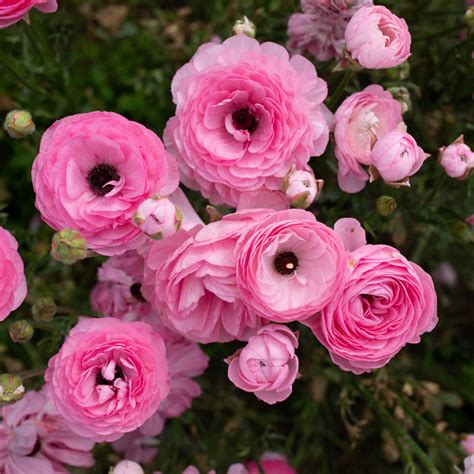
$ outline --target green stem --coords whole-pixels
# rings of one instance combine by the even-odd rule
[[[347,86],[355,75],[354,71],[350,69],[347,69],[343,77],[335,91],[331,96],[328,103],[328,107],[331,111],[335,111],[336,107],[340,100]]]
[[[436,179],[431,192],[428,196],[421,204],[420,209],[422,209],[427,206],[429,205],[443,185],[447,178],[447,176],[444,172],[443,174],[439,175]]]
[[[36,329],[44,330],[50,332],[55,332],[55,328],[46,323],[38,322],[32,322],[30,323],[33,328]]]
[[[2,58],[0,58],[0,66],[4,68],[7,72],[26,87],[36,94],[45,95],[47,94],[44,91],[37,88],[31,84],[26,80],[10,65]]]

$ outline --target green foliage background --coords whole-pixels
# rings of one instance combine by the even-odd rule
[[[438,287],[440,323],[418,346],[406,348],[385,368],[365,377],[347,374],[336,368],[308,330],[301,327],[300,356],[302,376],[289,400],[271,407],[238,390],[227,380],[224,359],[241,344],[209,345],[204,348],[212,358],[209,370],[200,380],[204,394],[183,417],[169,421],[160,439],[160,450],[154,466],[166,473],[177,473],[189,463],[223,472],[230,463],[257,458],[265,450],[284,451],[300,473],[451,473],[464,456],[458,445],[460,434],[474,431],[473,231],[464,220],[474,212],[473,179],[461,182],[445,177],[436,160],[437,149],[464,133],[467,143],[474,146],[473,72],[473,35],[464,22],[465,5],[457,0],[394,0],[381,2],[407,20],[413,37],[410,77],[402,81],[390,72],[360,72],[345,90],[346,95],[374,82],[387,86],[402,85],[410,89],[413,106],[405,117],[410,131],[424,149],[434,155],[411,181],[412,188],[396,190],[377,182],[355,196],[342,193],[337,186],[332,145],[323,157],[311,160],[317,175],[326,181],[323,193],[312,209],[327,225],[344,216],[357,217],[367,230],[370,242],[391,244],[432,272],[443,260],[452,263],[459,277],[455,288]],[[0,113],[23,107],[32,113],[40,133],[57,119],[70,114],[94,110],[112,110],[140,122],[160,134],[173,111],[169,85],[176,70],[189,59],[199,45],[215,36],[227,37],[235,20],[244,13],[258,25],[257,39],[285,43],[287,17],[299,8],[295,0],[132,0],[128,1],[63,0],[56,15],[31,14],[31,28],[21,23],[0,31]],[[37,150],[40,134],[16,142],[0,130],[0,224],[14,232],[20,243],[29,283],[28,301],[0,327],[0,371],[16,373],[45,365],[75,321],[75,314],[89,314],[88,296],[100,258],[89,259],[70,268],[53,261],[48,254],[52,231],[38,221],[29,173]],[[8,322],[20,319],[31,319],[31,305],[40,296],[53,296],[65,310],[51,322],[38,328],[31,342],[21,346],[9,341]],[[107,473],[109,465],[119,459],[106,444],[96,447],[97,466],[90,473]],[[376,212],[375,201],[381,195],[390,195],[397,201],[397,210],[385,218]],[[332,63],[316,66],[334,93],[344,73],[331,73]],[[188,192],[193,203],[203,216],[205,202],[197,193]],[[118,10],[104,10],[116,6],[126,7],[123,18],[114,18]],[[29,389],[41,386],[39,378],[27,380]]]

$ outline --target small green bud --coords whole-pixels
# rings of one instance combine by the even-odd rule
[[[474,6],[470,6],[466,11],[464,18],[467,25],[471,27],[474,27]]]
[[[408,61],[407,61],[402,64],[396,67],[387,69],[386,72],[389,78],[394,81],[399,80],[403,81],[407,79],[409,77],[410,73],[410,65]]]
[[[87,247],[87,241],[81,236],[79,232],[73,229],[64,228],[53,236],[51,247],[51,256],[56,260],[66,264],[73,264],[80,260],[84,259],[88,256]]]
[[[33,316],[36,321],[46,321],[44,322],[52,321],[57,311],[57,307],[53,298],[49,297],[41,297],[36,300],[32,307],[32,312]]]
[[[2,374],[0,377],[0,402],[5,403],[10,403],[18,401],[22,399],[24,395],[25,389],[21,377],[9,374]]]
[[[13,110],[7,114],[4,124],[4,128],[10,137],[16,139],[20,139],[30,135],[35,132],[36,128],[31,115],[29,112],[22,110]]]
[[[246,16],[245,16],[238,20],[237,20],[233,27],[233,33],[236,35],[240,34],[244,34],[252,38],[255,38],[256,34],[256,27],[254,23],[249,20]]]
[[[387,216],[394,212],[394,211],[397,207],[397,204],[394,198],[390,196],[389,196],[384,195],[379,197],[376,201],[376,206],[377,212],[381,215],[386,217]]]
[[[20,343],[24,343],[29,341],[32,337],[34,333],[33,327],[25,320],[20,320],[9,325],[9,332],[11,339],[15,342]]]

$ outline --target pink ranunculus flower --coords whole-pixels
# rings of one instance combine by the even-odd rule
[[[262,325],[262,320],[242,302],[236,283],[234,250],[237,241],[246,230],[259,220],[272,213],[272,211],[255,209],[228,215],[221,220],[202,227],[197,226],[191,231],[182,230],[164,240],[154,242],[146,258],[145,279],[143,289],[144,294],[169,327],[188,338],[204,343],[229,341],[235,339],[247,339],[249,335]]]
[[[463,448],[465,452],[471,455],[474,455],[474,434],[469,434],[462,440],[460,444],[462,448]]]
[[[23,399],[12,405],[8,405],[0,408],[0,473],[5,474],[67,474],[64,464],[82,467],[91,467],[95,464],[91,452],[94,445],[94,441],[79,436],[70,430],[65,421],[54,408],[47,397],[45,390],[39,392],[29,391]]]
[[[144,474],[144,471],[142,467],[137,463],[133,461],[129,460],[124,460],[120,462],[112,469],[111,474]]]
[[[251,228],[240,239],[236,248],[236,277],[238,290],[244,303],[265,319],[278,322],[302,321],[310,317],[323,308],[333,297],[341,282],[346,258],[342,241],[332,229],[317,221],[314,215],[307,211],[294,209],[286,211],[274,212]]]
[[[378,85],[370,85],[360,92],[354,93],[344,100],[337,110],[335,116],[334,136],[335,140],[335,155],[338,161],[338,184],[343,191],[351,193],[358,192],[364,188],[369,176],[364,167],[371,165],[371,152],[376,141],[403,123],[402,112],[400,102],[394,99],[390,93]]]
[[[109,317],[97,319],[81,317],[77,325],[72,329],[59,352],[50,359],[45,375],[47,386],[52,402],[74,432],[97,441],[113,441],[141,426],[158,408],[162,400],[167,397],[170,387],[170,379],[164,342],[159,334],[148,324],[140,322],[125,322]]]
[[[417,144],[415,140],[412,136],[405,132],[395,130],[388,133],[378,140],[372,148],[371,157],[371,166],[369,169],[371,182],[380,177],[388,184],[395,187],[404,186],[409,186],[409,177],[413,175],[420,169],[424,162],[430,155],[425,153]]]
[[[27,19],[28,12],[34,8],[43,13],[52,13],[56,11],[58,7],[57,0],[2,0],[0,3],[0,29],[5,28],[23,19]]]
[[[369,69],[383,69],[395,67],[405,62],[410,55],[411,37],[405,20],[396,16],[386,7],[379,5],[375,6],[367,6],[358,10],[349,22],[345,31],[346,48],[353,59],[357,60],[362,67]]]
[[[214,204],[224,204],[236,207],[242,193],[264,189],[280,190],[283,178],[293,163],[300,169],[305,167],[311,156],[320,156],[328,145],[329,131],[327,109],[323,103],[327,95],[327,85],[317,74],[313,65],[300,55],[291,58],[283,47],[271,42],[261,44],[245,35],[236,35],[219,44],[208,43],[201,46],[192,59],[176,73],[172,83],[173,100],[176,104],[176,114],[168,123],[164,134],[166,147],[178,158],[183,184],[199,191]]]
[[[0,292],[1,296],[0,301],[0,321],[6,319],[10,313],[19,307],[25,299],[27,292],[27,288],[23,262],[18,252],[18,243],[9,231],[0,226]]]
[[[336,222],[334,226],[334,230],[339,236],[342,240],[346,251],[351,252],[364,245],[367,243],[365,230],[364,230],[359,221],[353,218],[341,218]]]
[[[318,339],[329,351],[332,359],[340,368],[358,374],[385,366],[407,343],[419,343],[421,334],[432,330],[437,322],[437,299],[431,277],[417,265],[409,261],[394,248],[384,245],[364,245],[349,254],[345,278],[338,293],[321,312],[309,324]]]
[[[117,114],[108,112],[90,112],[66,117],[54,123],[43,135],[39,153],[34,162],[32,170],[33,185],[36,195],[36,205],[46,223],[56,230],[71,228],[77,230],[87,241],[90,248],[103,255],[116,255],[138,246],[144,237],[140,229],[133,224],[132,217],[143,200],[154,194],[168,195],[178,187],[179,177],[176,160],[166,151],[160,139],[148,129]]]
[[[273,404],[287,399],[292,391],[292,386],[298,374],[299,361],[295,351],[298,346],[298,336],[286,326],[278,324],[270,324],[259,329],[256,335],[252,336],[245,347],[226,360],[229,364],[228,371],[228,377],[237,387],[245,391],[254,393],[257,398],[269,404]]]
[[[265,452],[261,457],[259,463],[262,468],[264,474],[296,474],[296,472],[291,466],[285,456],[279,453]],[[245,463],[248,470],[248,474],[259,474],[259,469],[257,465],[254,461]]]
[[[288,24],[288,48],[294,53],[302,53],[307,51],[320,61],[325,61],[331,58],[341,56],[345,45],[344,33],[350,18],[362,7],[373,4],[373,0],[357,0],[353,1],[339,0],[302,0],[301,5],[303,13],[295,13],[290,16]]]
[[[283,185],[283,189],[288,200],[292,207],[304,209],[308,208],[318,196],[322,189],[324,184],[324,180],[316,180],[313,172],[311,169],[305,170],[295,170],[293,167],[285,178]]]
[[[472,172],[474,168],[474,152],[465,144],[463,134],[453,142],[453,143],[446,147],[441,147],[439,150],[439,158],[440,164],[448,175],[450,177],[462,180],[467,178]]]
[[[474,455],[471,455],[464,459],[464,466],[465,470],[464,470],[463,474],[474,474]]]

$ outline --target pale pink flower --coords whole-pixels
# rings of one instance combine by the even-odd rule
[[[148,236],[153,239],[161,239],[173,234],[180,228],[182,219],[180,210],[168,199],[164,197],[151,197],[141,203],[133,217],[133,222]]]
[[[28,12],[34,8],[43,13],[52,13],[56,11],[58,7],[57,0],[3,0],[0,3],[0,29],[5,28],[23,19],[27,20]]]
[[[44,134],[41,141],[40,151],[33,164],[32,173],[33,186],[36,194],[36,205],[46,223],[56,230],[71,228],[77,230],[87,241],[90,248],[104,255],[116,255],[138,246],[144,238],[142,231],[133,224],[132,217],[143,200],[154,194],[167,195],[176,190],[179,178],[176,161],[164,148],[160,139],[148,129],[117,114],[108,112],[92,112],[67,117],[55,122]]]
[[[137,463],[133,461],[129,460],[124,460],[120,462],[112,469],[111,474],[144,474],[144,471],[142,467]]]
[[[274,212],[249,229],[240,239],[236,248],[236,277],[238,290],[244,303],[262,317],[275,322],[301,321],[317,313],[332,299],[340,284],[345,263],[345,254],[342,242],[335,232],[324,224],[317,222],[314,214],[303,210],[294,209],[286,211]]]
[[[19,307],[25,299],[27,292],[27,288],[23,262],[18,252],[18,243],[9,231],[0,226],[0,292],[1,296],[0,301],[0,321],[6,319],[10,313]]]
[[[309,207],[318,196],[324,184],[324,180],[316,180],[313,172],[311,169],[303,170],[296,170],[292,168],[286,177],[283,183],[283,189],[288,200],[292,207],[305,209]]]
[[[440,164],[448,175],[449,176],[460,180],[465,179],[469,176],[474,168],[474,152],[465,144],[463,134],[450,145],[446,147],[441,147],[439,150],[439,156]]]
[[[365,230],[364,230],[359,221],[353,218],[341,218],[336,222],[334,226],[334,230],[339,236],[342,240],[346,251],[351,252],[364,245],[367,243]]]
[[[350,19],[362,6],[373,5],[373,0],[357,0],[353,1],[339,0],[301,0],[301,7],[304,13],[295,13],[290,16],[288,24],[288,48],[294,53],[302,53],[307,51],[320,61],[325,61],[331,58],[341,56],[345,45],[344,33]]]
[[[182,230],[164,240],[154,242],[146,258],[145,278],[143,293],[166,324],[174,330],[191,339],[204,343],[229,341],[235,339],[245,339],[262,324],[260,318],[243,304],[236,283],[234,250],[237,241],[243,233],[257,221],[273,212],[259,209],[244,211],[226,216],[220,221],[214,222],[204,227],[198,226],[189,232]]]
[[[460,442],[461,446],[464,450],[464,451],[470,455],[474,455],[474,434],[469,434]]]
[[[236,210],[241,211],[249,209],[269,209],[277,211],[289,209],[289,203],[284,193],[280,191],[271,191],[267,189],[263,189],[258,191],[248,192],[240,194]]]
[[[380,177],[388,184],[395,187],[404,186],[409,186],[409,177],[413,175],[420,169],[424,162],[430,155],[425,153],[417,144],[415,139],[406,132],[395,130],[386,134],[375,143],[372,149],[371,156],[371,166],[369,170],[371,175],[371,181]]]
[[[386,7],[378,5],[364,7],[357,11],[349,22],[345,31],[346,48],[353,59],[357,60],[362,67],[369,69],[383,69],[395,67],[405,62],[410,55],[411,37],[405,20],[396,16]]]
[[[286,326],[278,324],[270,324],[259,329],[256,335],[252,336],[245,347],[237,352],[227,360],[229,364],[228,371],[228,377],[237,387],[245,391],[254,393],[256,397],[265,402],[271,404],[282,401],[289,397],[292,391],[292,386],[298,374],[299,363],[295,351],[298,346],[298,336]]]
[[[125,434],[119,439],[111,443],[114,450],[121,454],[125,457],[135,462],[146,464],[151,463],[158,452],[159,440],[154,436],[146,436],[141,433],[139,429]]]
[[[338,161],[338,184],[343,191],[351,193],[358,192],[364,188],[369,176],[364,167],[371,165],[371,152],[376,141],[402,124],[402,112],[400,103],[388,92],[378,85],[370,85],[360,92],[354,93],[344,100],[337,110],[335,116],[334,136],[335,140],[335,155]]]
[[[50,359],[45,375],[48,390],[52,401],[72,430],[81,435],[99,441],[114,441],[126,433],[134,430],[142,425],[158,408],[162,400],[167,397],[170,389],[170,379],[164,342],[159,334],[148,324],[140,322],[124,322],[114,318],[102,318],[98,319],[81,317],[78,323],[70,332],[58,354]]]
[[[417,265],[409,261],[394,248],[384,245],[364,245],[349,254],[345,278],[339,291],[324,309],[309,324],[319,341],[329,350],[332,360],[342,369],[359,374],[384,366],[408,343],[419,344],[421,335],[432,330],[437,322],[437,299],[431,277]]]
[[[8,405],[0,408],[0,472],[4,474],[67,474],[64,464],[81,467],[92,467],[95,463],[91,453],[94,445],[93,441],[79,436],[70,430],[63,418],[59,415],[49,401],[45,391],[38,392],[28,391],[23,399],[12,405]]]
[[[327,95],[327,84],[317,76],[314,65],[300,55],[291,58],[283,47],[271,42],[261,44],[245,35],[236,35],[219,44],[208,43],[201,46],[191,60],[176,73],[172,83],[173,100],[176,104],[176,116],[170,119],[164,133],[166,147],[178,158],[183,184],[199,191],[214,204],[236,206],[242,193],[265,189],[280,190],[283,178],[292,164],[304,169],[311,156],[320,156],[328,145],[329,127],[323,102]]]
[[[463,474],[474,474],[474,455],[472,455],[464,459],[464,467],[465,469]]]

